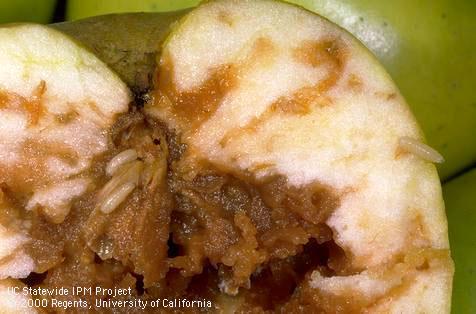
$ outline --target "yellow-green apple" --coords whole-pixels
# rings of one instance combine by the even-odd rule
[[[201,0],[145,0],[139,1],[117,0],[112,1],[110,0],[69,0],[67,4],[67,20],[74,20],[93,16],[113,13],[136,12],[159,12],[180,10],[186,8],[192,7],[198,4]]]
[[[476,273],[475,269],[476,257],[476,237],[475,233],[476,219],[476,168],[450,181],[443,186],[444,195],[446,206],[446,210],[448,217],[449,231],[452,253],[455,263],[455,275],[453,299],[452,305],[454,313],[474,313],[476,310]]]
[[[41,0],[37,1],[33,0],[17,0],[13,1],[5,0],[0,0],[0,23],[25,22],[29,22],[46,23],[50,22],[53,14],[56,3],[56,0]]]

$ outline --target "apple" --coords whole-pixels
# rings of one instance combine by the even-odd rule
[[[277,200],[265,199],[266,204],[280,204],[284,210],[293,211],[284,204],[292,204],[305,213],[306,184],[321,184],[333,190],[350,196],[341,196],[340,205],[325,222],[332,230],[334,239],[345,251],[358,275],[340,275],[327,277],[318,271],[310,272],[305,276],[310,280],[299,284],[289,300],[298,308],[287,308],[288,303],[277,305],[271,311],[284,313],[300,311],[308,312],[449,313],[453,269],[448,250],[447,225],[441,192],[441,185],[431,158],[427,158],[402,143],[411,139],[419,149],[426,150],[425,146],[416,143],[422,139],[420,129],[392,80],[372,53],[346,31],[317,15],[279,1],[254,0],[250,1],[223,0],[205,2],[176,24],[164,43],[157,64],[157,74],[151,101],[144,106],[146,112],[177,132],[188,150],[180,161],[191,180],[200,170],[201,161],[240,177],[250,177],[259,182],[268,182],[268,178],[283,176],[287,186],[301,187],[295,193],[296,201],[278,184],[269,184],[270,194],[277,195]],[[222,261],[233,270],[233,276],[219,277],[220,291],[246,300],[247,292],[237,287],[254,287],[247,278],[263,260],[255,254],[252,262],[245,253]],[[426,249],[434,254],[423,268],[410,263],[411,255]],[[202,251],[201,244],[185,240],[180,246]],[[399,279],[383,270],[398,263]],[[316,223],[319,210],[311,208],[310,223]],[[236,312],[250,312],[238,308]],[[217,257],[212,263],[221,263]],[[361,303],[361,295],[367,299]]]
[[[38,1],[30,0],[24,0],[8,1],[4,0],[0,2],[0,23],[25,22],[47,23],[51,20],[54,10],[56,4],[56,0],[42,0]]]
[[[455,263],[455,272],[453,296],[453,313],[474,313],[476,310],[476,274],[475,270],[476,254],[476,238],[474,229],[476,225],[476,169],[472,170],[444,185],[443,190],[446,206],[446,211],[448,216],[449,232],[452,253]]]

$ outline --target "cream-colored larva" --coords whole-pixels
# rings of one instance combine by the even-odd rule
[[[443,156],[438,152],[434,149],[427,145],[415,139],[410,137],[404,136],[399,139],[399,148],[404,151],[412,154],[432,163],[442,163],[445,161]]]
[[[136,160],[138,157],[136,150],[132,149],[128,149],[118,154],[110,160],[106,167],[106,172],[108,176],[113,176],[121,166],[132,161]]]

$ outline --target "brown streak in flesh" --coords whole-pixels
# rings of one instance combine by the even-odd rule
[[[261,164],[256,164],[252,166],[252,167],[247,170],[252,173],[257,173],[261,171],[264,171],[271,168],[275,166],[275,164],[273,163],[259,163]]]
[[[397,96],[397,94],[393,92],[391,94],[390,92],[387,96],[387,100],[392,100],[396,98]]]
[[[404,296],[415,282],[417,274],[426,272],[432,269],[443,267],[451,267],[451,262],[450,251],[446,249],[438,249],[429,247],[421,249],[413,248],[407,255],[400,257],[402,259],[386,266],[388,268],[394,267],[396,271],[393,271],[402,277],[402,282],[391,289],[386,294],[375,299],[368,307],[369,311],[372,312],[375,308],[387,305],[391,305],[392,301],[401,297]],[[368,272],[377,274],[382,273],[381,266],[379,269]]]
[[[347,82],[348,86],[352,89],[356,91],[360,91],[362,89],[363,85],[361,78],[360,78],[355,74],[350,74],[348,79]]]
[[[109,118],[103,113],[95,102],[90,101],[90,102],[87,103],[87,105],[96,116],[100,120],[101,124],[107,124],[107,122]]]
[[[393,92],[385,91],[377,91],[373,94],[377,97],[382,98],[387,101],[395,100],[397,97],[397,93]]]
[[[79,115],[76,111],[73,110],[64,114],[59,114],[55,116],[56,122],[57,120],[60,124],[64,124],[65,125],[70,123],[76,119]]]
[[[327,67],[327,76],[318,82],[313,86],[304,86],[293,92],[291,96],[281,96],[262,113],[258,116],[251,119],[246,125],[228,131],[218,143],[222,148],[226,147],[232,140],[248,134],[252,134],[256,132],[260,125],[264,125],[268,120],[275,116],[305,116],[312,112],[311,104],[321,107],[331,106],[332,100],[325,94],[336,85],[342,74],[346,59],[346,53],[341,42],[336,39],[327,39],[319,42],[310,41],[305,43],[294,51],[294,56],[299,62],[310,65],[313,67]]]
[[[294,51],[294,56],[297,61],[311,66],[316,68],[322,66],[327,67],[328,75],[314,86],[319,93],[325,93],[337,84],[338,80],[341,78],[347,57],[347,53],[342,42],[338,39],[326,39],[318,41],[306,41]]]
[[[175,119],[180,122],[185,127],[193,131],[199,128],[199,126],[210,118],[218,108],[222,100],[226,95],[236,84],[236,68],[232,65],[223,65],[217,68],[210,70],[211,74],[201,86],[191,91],[178,91],[174,81],[174,68],[169,56],[164,56],[163,61],[159,68],[156,78],[157,79],[155,95],[156,106],[169,110]]]
[[[408,152],[400,147],[400,145],[398,145],[395,150],[394,153],[394,159],[397,160],[398,160],[409,154]]]
[[[42,79],[33,92],[31,96],[27,98],[12,92],[4,91],[0,91],[0,109],[13,109],[22,110],[26,112],[28,119],[28,126],[33,126],[37,125],[41,117],[42,117],[46,110],[43,105],[42,100],[43,95],[46,91],[46,84]]]
[[[42,80],[33,93],[29,100],[25,104],[25,108],[29,114],[29,125],[36,125],[41,117],[45,110],[42,104],[42,97],[46,90],[46,83]]]
[[[276,47],[272,40],[266,37],[258,37],[254,42],[251,51],[247,56],[243,62],[239,66],[240,68],[245,69],[252,69],[256,66],[262,65],[266,65],[267,63],[272,61],[277,48]]]
[[[228,27],[232,27],[234,25],[234,21],[232,16],[230,12],[227,12],[223,10],[222,10],[218,12],[217,17],[218,21],[228,26]]]
[[[35,188],[40,188],[54,182],[55,178],[51,177],[46,165],[47,158],[52,157],[56,157],[73,166],[77,163],[78,156],[76,151],[62,143],[33,140],[28,140],[23,143],[20,151],[21,161],[12,166],[0,165],[0,182],[4,182],[8,186],[14,191],[22,195],[22,197],[27,197],[32,193]]]

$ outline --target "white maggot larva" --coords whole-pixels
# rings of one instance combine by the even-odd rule
[[[108,176],[113,176],[121,166],[132,161],[136,160],[138,157],[137,151],[133,149],[129,149],[124,151],[123,151],[110,160],[106,167],[106,172]]]
[[[116,209],[139,184],[139,178],[144,164],[140,161],[133,161],[123,165],[109,182],[103,187],[98,196],[99,198],[99,204],[98,208],[105,213],[109,213]]]
[[[128,182],[120,186],[119,188],[109,195],[107,199],[102,203],[100,209],[102,212],[107,214],[110,213],[120,205],[136,187],[136,184],[132,182]]]
[[[399,147],[404,151],[412,154],[432,163],[442,163],[445,161],[443,156],[438,152],[434,149],[427,145],[415,139],[406,136],[399,138]]]

